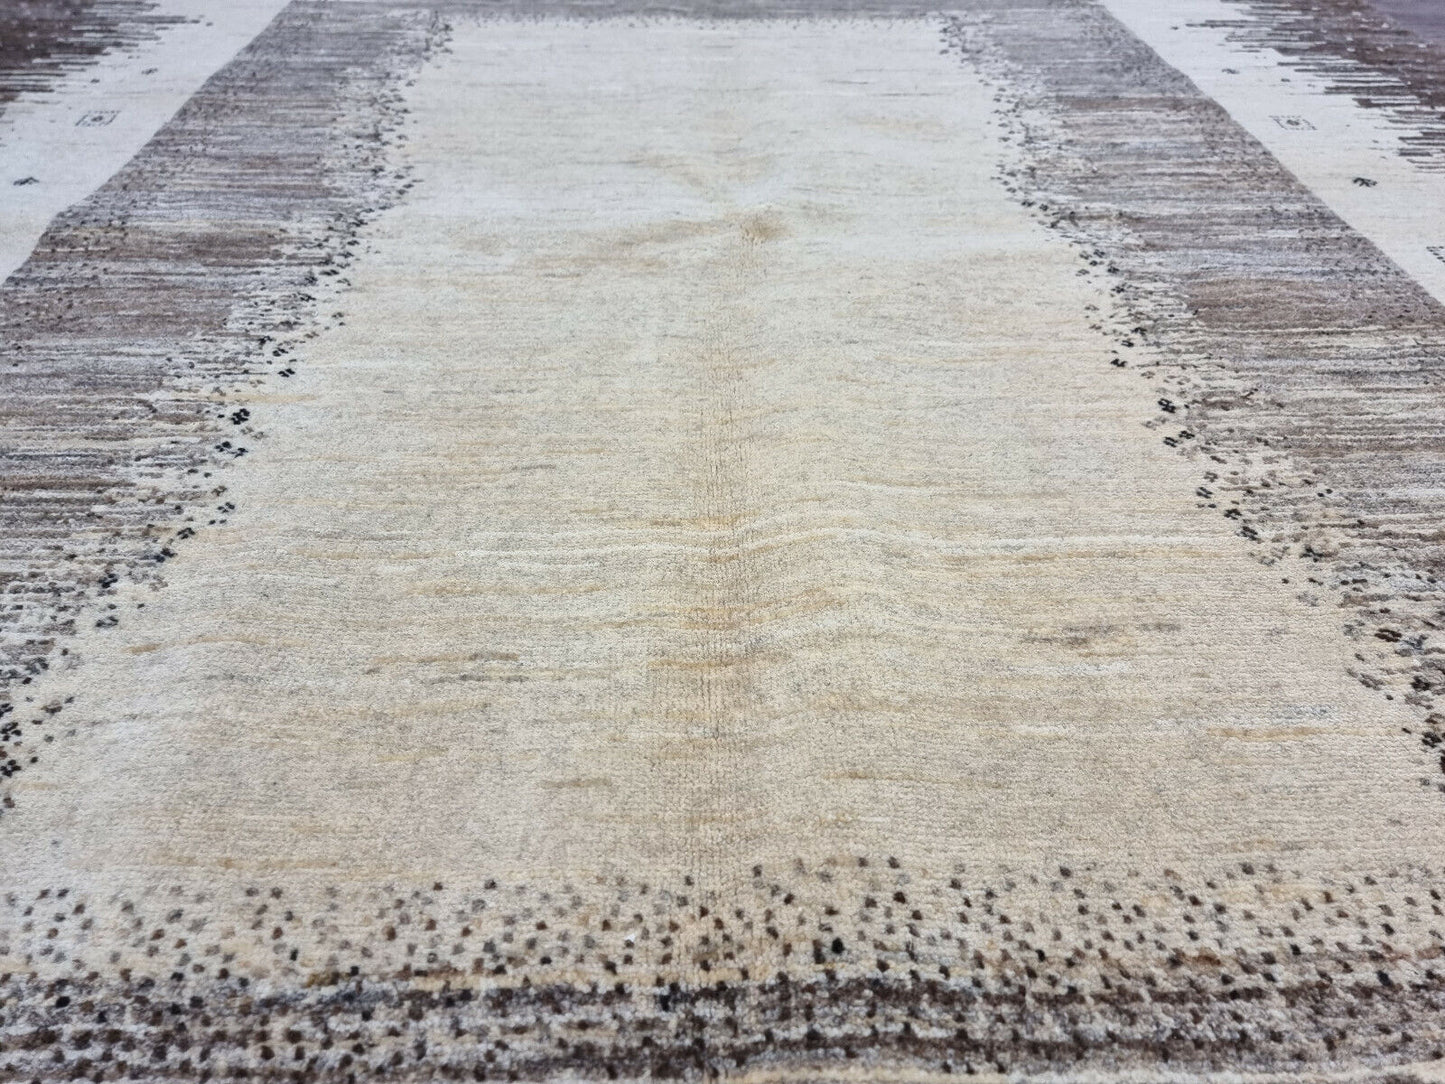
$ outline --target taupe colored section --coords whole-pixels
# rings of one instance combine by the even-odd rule
[[[1437,44],[1445,43],[1445,10],[1431,0],[1369,0],[1370,6],[1398,25]]]

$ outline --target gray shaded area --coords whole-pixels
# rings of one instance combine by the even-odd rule
[[[1369,4],[1381,14],[1394,21],[1397,25],[1437,44],[1445,44],[1445,6],[1438,0],[1368,0]]]

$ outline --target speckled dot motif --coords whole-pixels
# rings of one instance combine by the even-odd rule
[[[177,885],[136,899],[84,900],[62,889],[6,900],[0,944],[6,951],[6,1079],[368,1079],[416,1073],[446,1079],[706,1077],[771,1070],[825,1073],[863,1067],[901,1073],[984,1075],[1138,1068],[1279,1073],[1328,1064],[1382,1065],[1439,1059],[1445,993],[1440,872],[1413,868],[1382,877],[1310,885],[1287,871],[1240,866],[1193,884],[1168,871],[1110,880],[1067,868],[1026,875],[914,872],[892,859],[853,858],[751,873],[727,892],[628,880],[547,887],[495,882],[317,893],[300,899],[281,886],[251,886],[227,895]]]

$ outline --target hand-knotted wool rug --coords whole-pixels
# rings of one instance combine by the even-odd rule
[[[1413,30],[1356,0],[967,0],[946,11],[908,0],[22,0],[0,16],[0,1015],[0,1081],[704,1080],[1445,1081],[1445,488],[1445,57],[1426,12]]]

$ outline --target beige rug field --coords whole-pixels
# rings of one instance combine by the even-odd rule
[[[931,1079],[1445,1079],[1445,720],[1433,703],[1445,676],[1445,392],[1445,145],[1431,96],[1445,94],[1445,55],[1344,0],[977,1],[956,9],[249,1],[226,9],[107,0],[95,55],[55,64],[0,104],[0,175],[0,365],[0,783],[0,1080]]]

